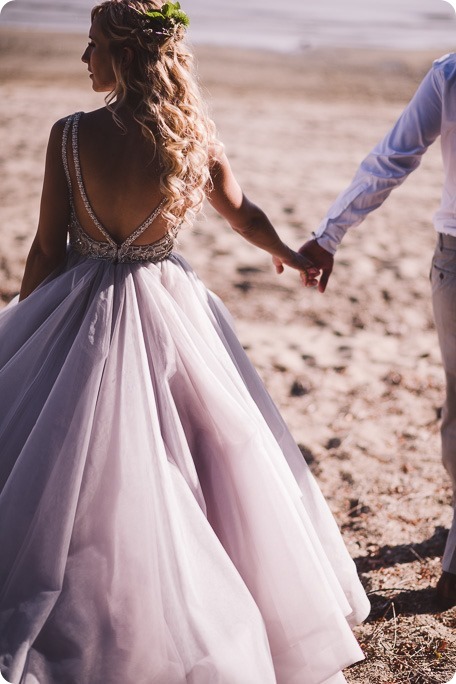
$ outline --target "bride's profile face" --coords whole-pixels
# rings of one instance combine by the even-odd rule
[[[109,48],[109,41],[102,31],[99,21],[96,17],[91,26],[89,34],[89,43],[81,58],[84,63],[88,65],[93,90],[97,92],[110,92],[115,88],[116,80],[112,64],[112,57]]]

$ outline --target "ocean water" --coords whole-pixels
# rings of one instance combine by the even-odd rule
[[[193,42],[294,52],[322,46],[343,47],[371,47],[397,49],[434,49],[451,50],[456,47],[456,15],[451,5],[443,0],[203,0],[202,0],[182,0],[181,4],[191,17],[189,36]],[[5,5],[0,14],[0,24],[11,24],[56,30],[88,32],[89,12],[95,0],[13,0]]]

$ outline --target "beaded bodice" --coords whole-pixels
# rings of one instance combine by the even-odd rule
[[[158,262],[169,256],[174,246],[176,231],[172,231],[153,243],[144,245],[132,245],[153,222],[161,212],[165,200],[163,199],[158,206],[141,225],[137,228],[119,245],[111,236],[98,219],[94,212],[90,203],[84,186],[79,159],[78,130],[79,121],[82,113],[80,112],[69,117],[65,124],[62,141],[62,158],[69,190],[70,202],[70,224],[69,229],[70,245],[73,250],[86,257],[111,261],[116,263],[149,261],[150,262]],[[77,216],[74,203],[72,183],[69,168],[67,147],[70,129],[74,164],[76,179],[81,198],[87,213],[105,240],[101,241],[95,240],[85,232]]]

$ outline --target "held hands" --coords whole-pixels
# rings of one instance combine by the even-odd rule
[[[316,239],[312,239],[305,243],[299,250],[298,254],[305,259],[306,265],[303,266],[287,263],[285,259],[273,256],[273,263],[278,274],[283,273],[285,264],[301,271],[300,277],[304,286],[309,287],[318,287],[319,292],[323,293],[325,290],[334,265],[334,258],[332,254],[319,245]]]
[[[323,293],[327,286],[328,281],[333,269],[334,262],[334,258],[332,254],[319,245],[316,239],[312,239],[305,243],[299,250],[299,254],[306,258],[311,263],[312,269],[307,268],[308,277],[306,277],[304,272],[300,277],[304,285],[308,287],[314,287],[318,285],[319,292]],[[282,273],[284,261],[273,257],[273,262],[276,268],[277,273]],[[318,282],[317,275],[321,275]]]
[[[283,273],[285,265],[299,271],[301,280],[304,286],[313,287],[318,286],[318,281],[317,279],[320,274],[320,269],[316,267],[312,260],[301,254],[290,249],[287,249],[287,254],[279,256],[273,255],[272,258],[273,263],[278,274]]]
[[[317,268],[322,272],[318,284],[318,288],[319,292],[324,293],[334,266],[334,256],[329,252],[318,244],[317,239],[312,239],[307,242],[299,249],[299,253],[309,259],[313,264]]]

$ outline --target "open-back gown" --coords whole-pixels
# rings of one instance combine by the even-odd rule
[[[185,260],[173,251],[173,234],[145,247],[132,244],[159,213],[161,206],[119,247],[95,216],[85,190],[78,161],[78,113],[66,121],[62,148],[71,208],[70,242],[65,264],[23,301],[14,301],[0,313],[0,671],[6,680],[15,684],[337,684],[345,680],[340,670],[363,657],[350,626],[365,618],[370,607],[334,520],[300,452],[237,339],[223,303],[202,284]],[[105,238],[97,242],[87,235],[77,219],[73,196],[80,191],[86,210]]]

